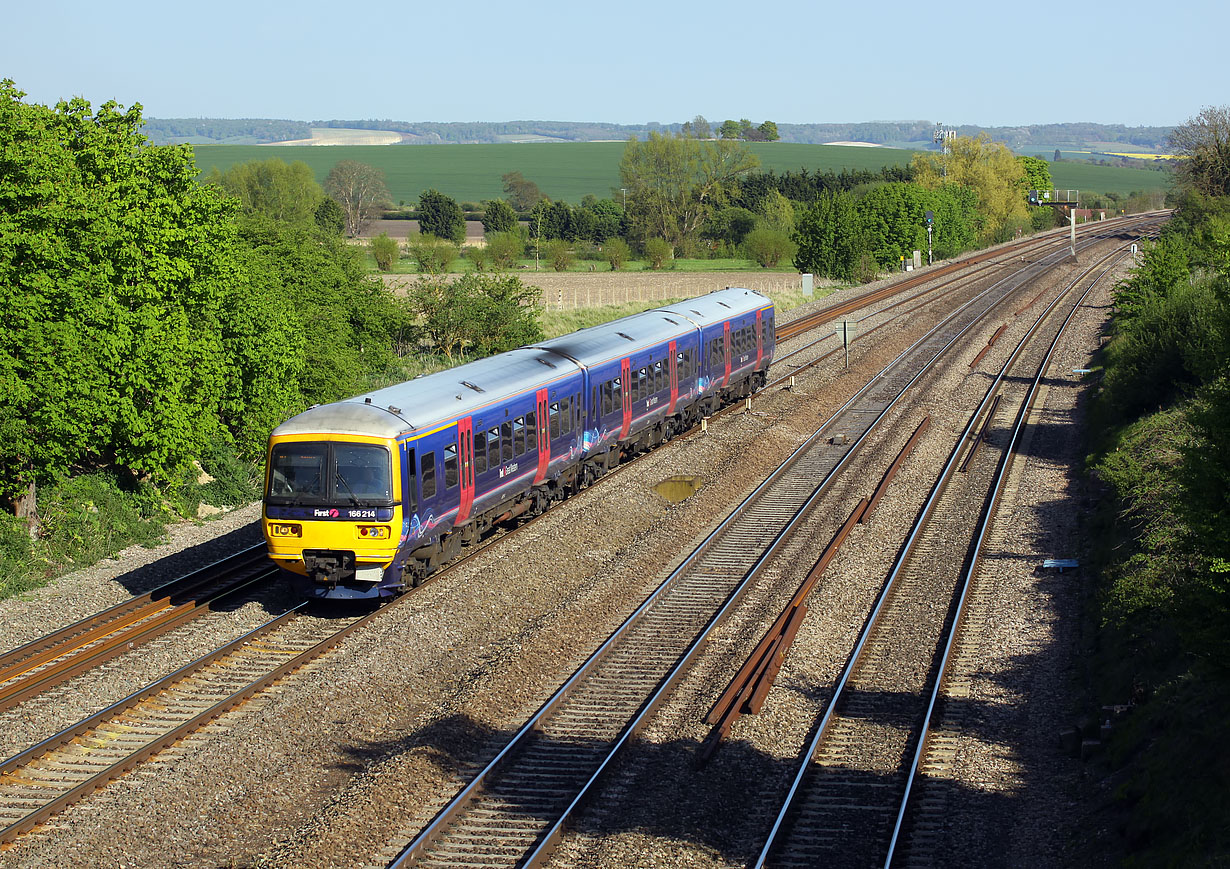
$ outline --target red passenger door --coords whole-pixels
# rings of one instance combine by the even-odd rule
[[[624,358],[621,362],[621,398],[623,419],[620,439],[626,438],[630,430],[632,407],[630,364],[630,358]]]
[[[757,357],[756,362],[756,368],[759,369],[763,360],[764,342],[763,322],[762,317],[763,311],[759,310],[756,313],[756,324],[755,328]]]
[[[669,344],[669,359],[668,364],[670,393],[668,409],[668,415],[673,413],[678,397],[678,379],[677,354],[677,342],[672,340]]]
[[[458,421],[458,446],[460,494],[460,501],[456,524],[461,524],[469,517],[474,501],[475,492],[474,483],[473,454],[472,417],[467,417]]]
[[[535,485],[545,480],[549,466],[551,455],[551,448],[549,431],[548,404],[548,388],[543,388],[536,392],[537,411],[536,416],[536,433],[538,452],[537,470],[534,480]]]
[[[724,350],[724,373],[723,386],[729,386],[732,366],[731,349],[731,326],[730,321],[725,321],[724,326],[723,344]]]

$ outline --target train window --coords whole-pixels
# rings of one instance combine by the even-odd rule
[[[445,488],[450,489],[457,485],[459,477],[458,474],[458,460],[456,443],[445,446],[443,451],[444,463],[444,472]]]
[[[480,430],[474,434],[474,442],[473,446],[474,454],[474,471],[475,475],[485,473],[487,466],[487,451],[486,439],[487,435],[486,431]]]
[[[638,370],[634,396],[634,400],[638,401],[642,401],[647,398],[649,390],[648,373],[647,368],[642,367]]]
[[[420,461],[420,475],[423,500],[426,501],[434,497],[436,493],[436,468],[434,451],[424,454]]]
[[[550,404],[549,409],[549,421],[550,437],[553,439],[560,437],[560,429],[561,413],[560,402]]]
[[[572,406],[570,397],[564,397],[559,404],[560,427],[563,433],[570,433],[574,428],[571,417],[571,410]]]
[[[605,382],[602,386],[601,413],[604,416],[610,413],[613,405],[612,397],[613,393],[612,382]]]
[[[661,392],[667,385],[667,375],[662,362],[659,362],[654,365],[653,393]]]
[[[513,428],[514,451],[516,456],[522,456],[526,451],[526,426],[524,417],[518,417],[512,422]]]
[[[534,451],[537,447],[538,438],[537,415],[537,411],[532,411],[526,414],[526,429],[527,451]]]
[[[612,411],[620,411],[623,406],[623,388],[622,379],[617,378],[612,381],[612,394],[613,400]]]
[[[318,497],[323,496],[324,472],[327,449],[327,444],[283,443],[275,446],[272,454],[270,474],[270,495],[276,497]]]
[[[514,456],[513,439],[513,424],[510,420],[501,424],[501,434],[503,461],[507,462],[512,460]]]
[[[493,428],[488,431],[487,436],[488,466],[492,468],[496,467],[501,463],[500,454],[500,433],[499,428]]]

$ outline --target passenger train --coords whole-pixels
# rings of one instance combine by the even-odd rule
[[[694,426],[705,416],[763,386],[774,351],[774,309],[771,300],[748,289],[730,288],[421,377],[347,400],[311,408],[275,428],[269,439],[263,507],[263,529],[272,561],[301,577],[309,597],[339,599],[389,598],[417,584],[494,526],[524,515],[536,515],[613,469],[624,457],[647,450]]]

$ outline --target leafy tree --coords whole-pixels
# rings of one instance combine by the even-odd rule
[[[319,206],[326,197],[308,165],[300,160],[289,163],[277,158],[237,164],[222,172],[215,167],[207,178],[207,183],[215,184],[240,201],[245,212],[264,214],[274,219],[291,222],[312,222]]]
[[[542,339],[542,333],[537,321],[538,288],[525,286],[517,276],[468,273],[454,280],[435,278],[418,280],[408,293],[409,305],[422,319],[425,332],[436,348],[451,359],[464,352],[489,353],[501,352]]]
[[[575,240],[574,217],[572,208],[566,201],[552,202],[543,200],[531,211],[529,225],[530,236],[536,239],[556,239]]]
[[[1026,190],[1049,190],[1054,188],[1050,170],[1049,163],[1043,159],[1024,155],[1016,156],[1017,161],[1021,166],[1024,173],[1024,185]]]
[[[525,242],[519,232],[499,232],[489,236],[487,240],[487,249],[496,268],[505,270],[512,269],[524,252]]]
[[[510,231],[516,228],[518,222],[516,212],[505,200],[487,200],[482,203],[484,208],[483,225],[485,234]]]
[[[338,202],[331,197],[325,196],[317,207],[314,213],[314,222],[325,234],[340,235],[345,231],[346,223],[345,214]]]
[[[1230,106],[1206,107],[1199,115],[1174,129],[1168,140],[1169,148],[1182,159],[1174,161],[1174,174],[1181,185],[1210,196],[1230,196]]]
[[[795,209],[790,200],[778,191],[770,191],[759,202],[756,210],[760,217],[760,221],[764,226],[784,232],[788,234],[794,230]]]
[[[530,211],[540,202],[546,198],[535,183],[524,178],[521,172],[515,171],[501,175],[504,185],[503,189],[507,195],[509,203],[516,212],[523,213]]]
[[[341,205],[346,221],[346,234],[351,237],[357,236],[366,222],[390,199],[383,172],[370,165],[351,160],[342,160],[330,170],[324,185],[325,191]]]
[[[620,238],[616,237],[608,239],[603,246],[603,257],[610,265],[612,271],[621,270],[631,256],[631,250],[627,242]]]
[[[370,240],[370,248],[372,252],[378,269],[385,272],[390,271],[400,255],[399,243],[384,232]]]
[[[599,244],[611,238],[624,235],[625,229],[625,214],[619,203],[612,199],[598,199],[590,195],[583,199],[581,207],[573,211],[573,223],[576,239],[586,240]]]
[[[644,244],[645,257],[651,269],[656,270],[662,269],[667,260],[671,258],[673,252],[670,243],[661,238],[649,238]]]
[[[788,233],[782,230],[765,226],[753,230],[743,242],[749,257],[765,268],[774,268],[783,260],[792,257],[796,250],[796,246]]]
[[[421,233],[461,244],[465,239],[465,219],[458,203],[450,197],[430,188],[420,194],[418,209],[419,228]]]
[[[225,299],[238,270],[231,217],[235,205],[216,188],[198,186],[190,147],[147,147],[140,133],[140,105],[125,109],[110,101],[93,113],[90,104],[79,97],[51,108],[21,102],[25,94],[7,79],[0,84],[0,307],[5,313],[5,328],[0,333],[0,494],[31,520],[36,516],[35,485],[59,479],[71,468],[113,465],[166,482],[186,474],[191,460],[218,432],[220,403],[233,397],[221,324]]]
[[[927,189],[939,189],[948,185],[970,188],[977,195],[979,222],[978,233],[981,242],[1005,241],[1018,226],[1028,223],[1027,201],[1023,194],[1024,170],[1005,146],[992,142],[985,132],[977,138],[959,136],[953,139],[943,154],[917,152],[912,160],[916,181]]]
[[[727,118],[722,124],[719,129],[720,138],[728,140],[735,140],[741,138],[741,127],[739,122]]]
[[[485,272],[490,270],[492,259],[490,252],[486,247],[477,245],[464,248],[462,252],[463,257],[471,262],[476,272]]]
[[[866,276],[865,257],[868,249],[862,223],[853,194],[844,192],[825,194],[815,203],[798,216],[793,239],[798,247],[793,262],[799,271],[851,282]]]
[[[772,121],[766,120],[756,128],[759,133],[762,141],[774,142],[780,140],[780,135],[776,123]]]
[[[740,177],[759,165],[759,160],[745,146],[726,140],[706,142],[651,133],[644,143],[631,138],[625,147],[620,166],[621,184],[627,188],[628,216],[633,235],[639,239],[663,238],[673,246],[691,243],[711,209],[722,204],[730,189]]]
[[[741,244],[748,234],[756,227],[757,215],[745,208],[731,206],[715,210],[709,215],[701,231],[702,237],[722,242],[731,247]]]
[[[685,122],[681,127],[681,135],[688,137],[704,140],[711,138],[713,134],[709,122],[701,115],[697,115],[689,122]]]

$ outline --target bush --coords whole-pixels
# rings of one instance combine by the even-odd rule
[[[473,246],[468,246],[462,250],[463,257],[471,262],[476,272],[485,272],[489,270],[491,266],[492,258],[490,253],[485,247]]]
[[[384,232],[370,240],[370,247],[378,269],[385,272],[390,271],[400,255],[400,249],[397,241]]]
[[[665,239],[657,238],[650,238],[645,242],[644,249],[645,258],[651,269],[658,270],[662,268],[668,259],[672,257],[672,247]]]
[[[569,243],[561,239],[553,239],[547,243],[545,253],[547,259],[551,262],[554,269],[558,272],[566,271],[575,263],[575,256]]]
[[[491,233],[488,237],[487,249],[494,265],[499,269],[506,270],[514,268],[524,252],[524,240],[518,232],[513,231]]]
[[[409,236],[408,245],[411,255],[417,262],[419,271],[434,275],[438,275],[448,272],[459,254],[458,246],[448,241],[429,235],[420,234]]]
[[[792,258],[797,248],[787,233],[781,230],[769,228],[758,228],[749,233],[743,243],[749,257],[765,268],[776,267],[782,260]]]
[[[616,237],[607,240],[602,250],[603,255],[613,271],[622,269],[631,256],[631,250],[626,241],[621,238]]]

